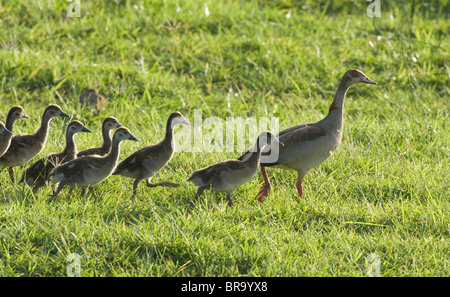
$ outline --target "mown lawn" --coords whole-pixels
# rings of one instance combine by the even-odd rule
[[[358,68],[377,82],[378,86],[354,85],[347,94],[343,142],[333,156],[304,179],[304,199],[299,200],[295,187],[296,173],[274,169],[268,170],[274,189],[262,205],[255,197],[263,181],[260,174],[235,192],[233,208],[228,207],[223,194],[205,192],[194,210],[189,212],[187,206],[197,189],[186,180],[194,170],[226,159],[239,157],[241,152],[178,152],[154,181],[167,180],[182,183],[180,188],[147,188],[141,182],[136,199],[131,201],[132,180],[113,175],[83,197],[77,192],[67,199],[67,189],[56,203],[46,203],[52,187],[45,188],[34,195],[24,184],[11,184],[6,169],[0,174],[0,276],[66,276],[74,253],[79,259],[81,276],[365,276],[370,265],[369,254],[379,255],[380,276],[448,276],[450,272],[449,106],[450,84],[449,48],[450,42],[449,1],[380,1],[381,17],[367,16],[367,1],[238,1],[143,0],[139,1],[80,1],[80,17],[67,17],[68,1],[0,1],[0,115],[3,122],[10,107],[21,104],[31,119],[16,121],[15,133],[30,133],[38,127],[46,104],[54,103],[95,133],[75,136],[79,150],[101,143],[100,124],[106,116],[115,116],[139,138],[139,143],[123,142],[120,160],[144,145],[156,142],[163,137],[166,119],[172,111],[178,110],[192,122],[195,110],[201,110],[203,118],[252,117],[278,117],[281,129],[307,122],[315,122],[325,116],[340,78],[347,69]],[[46,148],[34,159],[63,149],[66,119],[53,119]],[[78,97],[85,88],[97,88],[108,100],[108,107],[100,112],[78,105]],[[16,168],[16,180],[25,168]]]

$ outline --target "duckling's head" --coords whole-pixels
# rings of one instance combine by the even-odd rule
[[[29,118],[29,116],[25,113],[24,109],[20,106],[14,106],[9,110],[8,117],[11,117],[15,119],[24,118]]]
[[[12,135],[12,132],[6,128],[3,122],[0,122],[0,135]]]
[[[118,128],[122,126],[118,120],[116,118],[112,117],[107,117],[103,122],[103,127],[108,131],[110,131],[112,129]]]
[[[75,121],[72,121],[68,124],[67,131],[69,134],[73,135],[80,132],[90,132],[92,131],[88,129],[79,121],[73,120]]]
[[[129,140],[138,141],[138,139],[134,137],[128,128],[124,127],[121,127],[117,129],[114,134],[113,139],[114,142],[119,142],[125,140]]]
[[[61,108],[57,105],[55,104],[51,104],[49,105],[48,105],[44,112],[44,116],[51,118],[59,116],[68,117],[69,117],[69,115],[63,112]]]
[[[373,81],[367,77],[364,73],[357,69],[352,69],[350,70],[349,70],[344,74],[343,79],[344,81],[344,79],[350,83],[350,85],[358,83],[375,84],[377,83]]]
[[[170,123],[170,128],[172,129],[177,125],[181,124],[190,125],[189,121],[185,118],[183,116],[180,112],[174,112],[169,116],[168,123]]]

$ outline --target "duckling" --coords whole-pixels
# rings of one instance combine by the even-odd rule
[[[122,161],[117,167],[113,175],[119,175],[135,179],[133,186],[133,193],[132,198],[135,197],[138,184],[141,180],[145,179],[148,187],[164,186],[173,187],[177,187],[181,185],[167,181],[158,183],[150,183],[150,179],[155,175],[169,162],[173,155],[174,151],[173,131],[175,126],[179,124],[191,124],[178,112],[174,112],[168,118],[166,126],[166,131],[164,139],[155,144],[147,146],[137,151]]]
[[[117,119],[113,117],[108,117],[106,118],[105,118],[102,124],[102,132],[103,142],[102,146],[98,147],[91,148],[78,152],[77,157],[79,157],[91,155],[98,155],[102,156],[106,155],[109,151],[111,147],[112,141],[112,139],[110,135],[110,130],[120,127],[121,125]]]
[[[50,154],[45,157],[40,159],[23,172],[21,179],[19,183],[25,181],[28,186],[33,186],[33,192],[35,192],[41,187],[43,187],[48,179],[48,176],[51,170],[60,164],[70,161],[76,158],[77,154],[77,149],[73,139],[75,134],[81,132],[92,132],[84,126],[81,122],[77,121],[73,121],[68,124],[66,132],[66,144],[62,152],[58,153],[54,153]]]
[[[80,104],[87,104],[94,108],[98,110],[104,110],[106,107],[106,102],[105,98],[94,89],[88,89],[86,90],[80,94],[79,99]]]
[[[127,127],[120,127],[115,132],[113,138],[112,146],[110,151],[107,155],[103,156],[94,155],[81,157],[65,163],[56,167],[49,173],[49,180],[54,184],[59,183],[58,188],[50,198],[49,202],[54,201],[64,186],[77,187],[83,188],[82,194],[84,194],[86,188],[97,184],[109,177],[116,167],[119,154],[121,141],[128,140],[138,141],[131,133]]]
[[[29,118],[29,117],[25,112],[21,106],[13,106],[9,111],[6,120],[6,124],[5,126],[7,130],[11,132],[11,134],[5,133],[1,135],[0,136],[0,157],[4,155],[4,154],[7,150],[9,148],[12,136],[13,130],[13,126],[15,121],[20,118]]]
[[[40,127],[34,134],[25,134],[12,137],[10,145],[7,151],[0,159],[0,165],[2,165],[9,168],[9,174],[12,182],[14,182],[14,174],[13,167],[17,166],[21,166],[25,164],[37,155],[43,148],[47,140],[49,124],[52,118],[59,116],[68,117],[70,116],[64,113],[58,105],[50,104],[44,111]]]
[[[283,145],[273,133],[269,131],[260,134],[255,144],[254,148],[250,150],[250,155],[244,160],[229,160],[195,171],[189,179],[194,185],[199,187],[193,202],[191,204],[192,207],[204,190],[209,189],[220,192],[227,192],[227,197],[228,205],[232,207],[233,203],[231,198],[235,190],[239,187],[253,178],[258,171],[261,158],[261,153],[264,147],[271,144],[283,146]]]

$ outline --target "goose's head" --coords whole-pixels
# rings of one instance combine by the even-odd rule
[[[133,136],[129,129],[125,127],[119,127],[115,132],[113,138],[114,142],[119,142],[125,140],[129,140],[138,141],[138,139]]]
[[[68,125],[67,129],[69,134],[73,135],[80,132],[90,132],[92,131],[88,129],[79,121],[73,120],[75,121],[70,122]]]
[[[279,140],[273,132],[269,131],[264,131],[266,132],[263,132],[258,136],[257,143],[262,147],[266,145],[270,146],[275,145],[284,146],[284,144],[279,141]]]
[[[122,126],[118,120],[116,118],[112,117],[107,117],[103,122],[103,126],[106,130],[110,131],[109,130],[121,127]]]
[[[61,108],[57,105],[53,104],[49,104],[51,105],[48,105],[44,112],[44,116],[51,118],[59,116],[65,117],[69,117],[69,115],[63,112]]]
[[[373,81],[367,77],[364,73],[359,70],[355,69],[350,69],[352,70],[348,70],[344,75],[343,79],[345,79],[350,82],[351,86],[353,84],[359,83],[374,84],[376,85],[376,82]]]
[[[12,132],[6,128],[3,122],[0,122],[0,135],[7,135],[11,136],[12,134]]]
[[[8,114],[8,117],[11,117],[15,119],[24,118],[29,118],[29,116],[25,113],[24,109],[20,106],[15,106],[11,108]]]
[[[170,128],[172,129],[177,125],[182,124],[186,125],[190,125],[189,121],[185,118],[183,116],[180,112],[173,112],[169,117],[168,121],[170,124]]]

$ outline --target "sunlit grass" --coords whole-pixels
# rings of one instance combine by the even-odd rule
[[[280,128],[319,120],[326,114],[339,79],[347,69],[358,68],[377,82],[378,86],[356,85],[349,90],[345,104],[344,136],[340,147],[329,160],[308,174],[304,181],[305,198],[299,201],[295,188],[296,173],[272,169],[267,170],[274,188],[263,205],[254,199],[263,180],[260,175],[236,191],[234,208],[227,207],[225,195],[205,191],[192,213],[187,208],[197,189],[185,181],[194,170],[230,158],[238,157],[239,153],[179,152],[154,179],[182,183],[181,188],[147,188],[141,183],[136,200],[130,200],[132,180],[112,175],[84,197],[75,192],[69,199],[65,190],[59,200],[51,205],[45,202],[52,191],[50,186],[33,195],[25,185],[10,184],[6,169],[0,175],[0,276],[65,276],[71,252],[81,255],[81,276],[365,276],[367,269],[367,256],[372,253],[380,255],[382,276],[443,276],[449,273],[450,206],[449,171],[449,42],[448,1],[383,3],[381,18],[368,18],[365,1],[308,1],[301,6],[289,1],[110,1],[102,4],[81,0],[81,18],[68,18],[64,15],[69,1],[22,1],[0,3],[0,114],[4,121],[9,108],[16,104],[22,105],[31,118],[16,122],[15,133],[29,133],[37,129],[45,106],[54,102],[95,133],[75,136],[79,150],[101,143],[100,126],[105,116],[115,116],[139,139],[139,143],[124,142],[121,147],[121,159],[144,145],[156,142],[164,136],[165,121],[172,111],[178,110],[192,121],[194,109],[201,109],[203,117],[279,117]],[[97,88],[108,100],[108,108],[100,113],[78,105],[78,96],[85,88]],[[53,119],[46,147],[38,157],[63,149],[65,120]],[[24,168],[15,168],[17,180]]]

